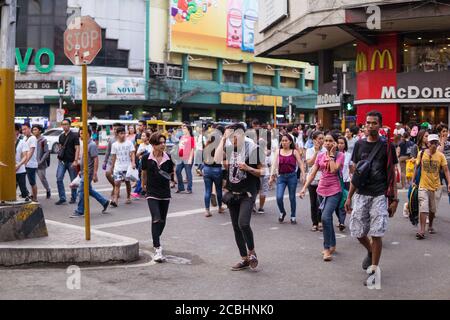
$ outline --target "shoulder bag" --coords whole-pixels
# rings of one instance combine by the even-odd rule
[[[358,189],[359,189],[365,186],[369,182],[368,179],[370,174],[372,163],[377,153],[381,150],[383,143],[382,141],[378,141],[375,147],[374,147],[366,160],[360,160],[356,165],[355,171],[352,177],[351,183]]]

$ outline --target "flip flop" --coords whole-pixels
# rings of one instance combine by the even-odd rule
[[[436,234],[436,232],[434,228],[429,228],[428,232],[431,234]]]
[[[425,235],[424,234],[416,233],[416,238],[417,240],[421,240],[425,239]]]

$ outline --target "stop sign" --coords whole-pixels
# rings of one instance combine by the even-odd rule
[[[102,47],[102,36],[101,27],[89,16],[84,16],[82,17],[75,17],[69,25],[64,34],[64,52],[68,59],[75,65],[90,64],[98,54]]]

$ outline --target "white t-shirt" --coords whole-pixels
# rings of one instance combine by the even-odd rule
[[[349,167],[351,163],[351,159],[352,155],[350,152],[345,152],[345,157],[344,164],[342,172],[343,181],[346,182],[350,182],[350,172]]]
[[[145,145],[147,144],[143,143],[141,145],[140,143],[137,153],[139,154],[145,152],[145,149],[148,153],[152,153],[153,149],[152,145],[151,144]]]
[[[23,141],[24,140],[19,140],[18,144],[17,144],[15,160],[16,161],[16,165],[20,163],[22,159],[22,153],[30,151],[29,150],[28,144]],[[16,172],[16,174],[26,173],[26,170],[25,165],[22,165]]]
[[[129,141],[126,140],[125,142],[121,143],[117,140],[112,146],[111,155],[116,155],[116,160],[114,170],[114,172],[122,172],[127,171],[129,167],[131,164],[131,158],[130,153],[134,151],[135,150],[133,144]]]
[[[31,137],[26,137],[24,138],[26,143],[28,146],[28,150],[30,150],[34,147],[34,151],[30,159],[26,165],[26,168],[38,168],[37,153],[37,140],[35,136],[33,135],[29,136]]]
[[[309,147],[306,151],[306,161],[307,161],[313,158],[315,151],[314,147],[310,148]],[[321,173],[319,169],[311,185],[318,185],[318,183],[321,177]],[[308,166],[308,176],[311,174],[312,168],[314,166]],[[326,148],[322,148],[320,152],[318,154],[323,153],[321,152],[326,152]]]

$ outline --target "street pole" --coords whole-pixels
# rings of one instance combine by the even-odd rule
[[[293,123],[292,122],[292,96],[289,96],[289,112],[288,110],[289,114],[289,124]]]
[[[277,97],[274,97],[274,128],[277,128]]]
[[[346,64],[343,64],[342,71],[343,79],[342,86],[342,90],[343,94],[345,94],[347,93],[346,82],[346,78],[347,68]],[[342,119],[341,128],[342,132],[345,132],[346,128],[346,113],[345,106],[342,110]],[[341,95],[341,100],[342,98],[342,93]]]
[[[16,192],[15,183],[16,179],[15,160],[15,152],[14,148],[16,139],[14,123],[15,107],[14,92],[15,94],[15,77],[14,73],[15,63],[16,14],[17,3],[16,0],[6,0],[0,8],[1,19],[0,38],[0,101],[1,105],[0,110],[0,162],[6,165],[0,167],[0,201],[16,201]]]
[[[82,135],[83,143],[83,167],[84,197],[84,205],[85,227],[85,232],[86,240],[91,240],[90,223],[90,218],[89,195],[89,178],[88,171],[89,167],[88,162],[88,145],[89,141],[88,132],[88,123],[87,118],[88,114],[87,105],[87,66],[84,62],[82,65],[82,127],[83,137]]]
[[[144,70],[145,74],[145,98],[147,104],[150,96],[149,90],[150,90],[149,80],[150,82],[150,73],[149,69],[150,57],[150,0],[146,0],[146,26],[145,45],[146,45],[145,52],[145,66]]]

